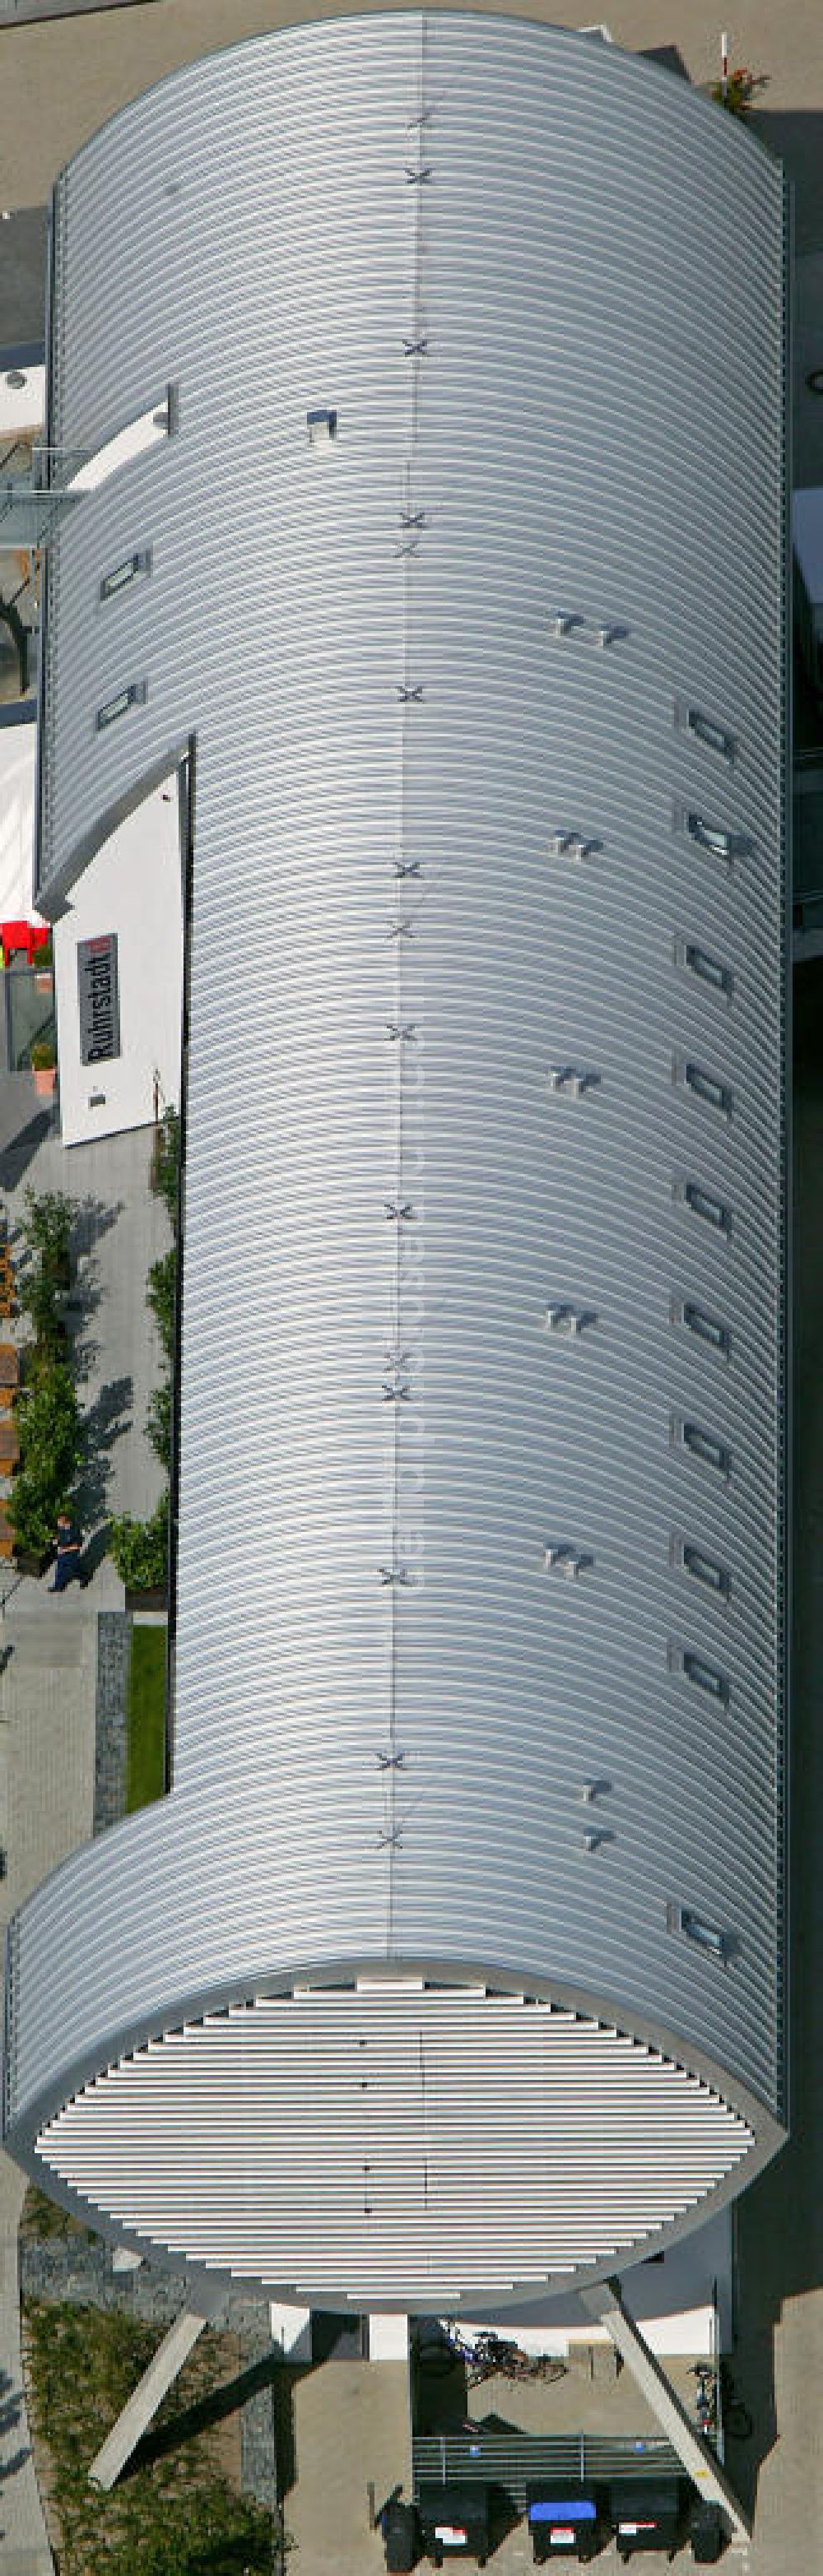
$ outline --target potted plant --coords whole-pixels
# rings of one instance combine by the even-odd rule
[[[57,1057],[54,1043],[44,1040],[36,1040],[31,1045],[29,1051],[30,1066],[34,1076],[35,1088],[40,1097],[51,1098],[55,1090]]]

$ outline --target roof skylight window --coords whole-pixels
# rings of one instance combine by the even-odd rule
[[[686,710],[685,721],[688,732],[697,740],[730,762],[734,756],[734,738],[728,730],[707,716],[697,707],[689,705]]]
[[[311,449],[319,453],[326,453],[337,436],[337,414],[336,409],[325,407],[318,407],[306,411],[308,442]]]
[[[674,1078],[688,1089],[694,1097],[727,1117],[731,1116],[733,1108],[733,1096],[729,1087],[720,1079],[710,1074],[693,1059],[675,1057],[673,1066]]]
[[[683,948],[681,961],[692,974],[730,1000],[733,992],[733,977],[730,969],[695,942],[685,942]]]
[[[702,1464],[708,1465],[725,1479],[729,1477],[731,1461],[728,1447],[717,1437],[692,1420],[684,1419],[673,1424],[676,1441],[685,1448]]]
[[[133,705],[145,703],[147,693],[147,682],[143,680],[129,685],[97,709],[95,717],[95,729],[101,732],[124,715]]]
[[[678,1318],[694,1336],[727,1359],[730,1353],[730,1335],[726,1326],[692,1300],[685,1300]]]
[[[128,587],[138,576],[149,573],[151,566],[151,549],[145,548],[131,554],[100,579],[99,592],[101,602],[112,598]]]
[[[717,1231],[726,1234],[730,1233],[730,1215],[726,1204],[696,1182],[689,1180],[684,1185],[682,1194],[685,1203],[693,1214],[712,1226]]]
[[[728,1961],[730,1947],[728,1937],[720,1928],[709,1922],[692,1909],[669,1901],[666,1907],[667,1928],[673,1932],[682,1934],[689,1940],[724,1964]]]
[[[684,1571],[726,1601],[730,1596],[730,1578],[726,1568],[703,1550],[686,1541],[680,1552],[680,1559]]]
[[[728,1679],[721,1670],[701,1655],[670,1642],[667,1659],[671,1671],[678,1673],[721,1705],[727,1706],[730,1695]]]
[[[686,829],[691,839],[701,848],[714,857],[731,862],[739,845],[733,834],[708,822],[695,810],[689,809],[686,814]]]

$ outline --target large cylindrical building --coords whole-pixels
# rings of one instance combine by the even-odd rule
[[[67,2205],[119,2240],[316,2305],[483,2312],[619,2269],[692,2227],[759,2169],[785,2134],[783,1779],[786,1701],[787,217],[781,169],[743,130],[666,72],[585,37],[512,20],[438,13],[334,21],[259,38],[185,69],[112,119],[59,178],[52,213],[49,431],[55,480],[75,483],[51,542],[44,649],[37,902],[54,913],[111,823],[179,763],[188,781],[185,1177],[170,1794],[59,1868],[14,1920],[7,1950],[5,2139]]]

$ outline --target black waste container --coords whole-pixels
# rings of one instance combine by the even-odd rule
[[[380,2519],[384,2543],[386,2569],[390,2576],[405,2576],[416,2567],[420,2554],[420,2535],[418,2514],[415,2505],[394,2497],[383,2510]]]
[[[527,2485],[527,2513],[535,2563],[555,2562],[563,2557],[587,2562],[597,2554],[606,2536],[607,2522],[594,2489],[565,2489],[555,2481],[545,2481]]]
[[[708,2499],[696,2494],[691,2503],[689,2514],[689,2537],[695,2562],[705,2565],[718,2563],[727,2545],[728,2532],[721,2509]]]
[[[448,2560],[470,2557],[481,2567],[485,2565],[489,2547],[490,2501],[488,2487],[478,2479],[462,2485],[421,2482],[418,2492],[418,2505],[424,2550],[438,2568]]]
[[[651,2551],[666,2552],[673,2556],[685,2535],[686,2517],[686,2481],[676,2476],[618,2479],[611,2483],[609,2494],[610,2519],[614,2528],[618,2554],[625,2562],[637,2554]]]

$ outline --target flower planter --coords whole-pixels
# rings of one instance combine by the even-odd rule
[[[53,1097],[56,1084],[56,1066],[42,1068],[33,1068],[33,1076],[36,1093],[40,1098],[49,1099]]]
[[[37,992],[45,996],[50,996],[52,989],[52,973],[44,971],[35,975],[35,985]]]
[[[138,1588],[125,1586],[125,1610],[131,1613],[143,1611],[167,1611],[167,1596],[165,1586],[159,1586]]]

